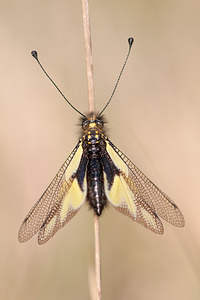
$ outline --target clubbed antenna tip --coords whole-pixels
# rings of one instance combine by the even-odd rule
[[[33,50],[32,52],[31,50],[31,55],[37,60],[38,60],[38,56],[37,51]]]
[[[131,36],[128,40],[129,46],[131,48],[134,41],[134,40]]]

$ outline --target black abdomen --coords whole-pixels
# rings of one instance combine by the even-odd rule
[[[99,145],[95,144],[90,146],[88,158],[87,173],[87,199],[89,203],[94,209],[97,215],[100,216],[104,207],[106,203],[106,197],[104,189],[103,169],[103,165],[102,165],[100,152]]]

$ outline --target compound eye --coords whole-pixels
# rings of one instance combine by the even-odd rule
[[[89,125],[89,121],[87,120],[83,122],[82,125],[83,130],[84,130],[88,129]]]
[[[98,120],[95,120],[96,125],[100,128],[104,127],[103,126],[103,122],[97,119]]]

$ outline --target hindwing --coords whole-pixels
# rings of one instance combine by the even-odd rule
[[[181,212],[174,202],[142,173],[113,143],[108,140],[106,142],[106,149],[115,166],[119,169],[119,175],[114,175],[114,180],[111,186],[110,186],[105,172],[104,174],[105,188],[106,195],[109,201],[117,210],[156,233],[162,234],[164,231],[163,226],[159,218],[159,216],[174,225],[180,227],[184,227],[184,218]]]
[[[86,197],[87,188],[86,179],[86,174],[84,166],[85,164],[83,155],[82,142],[79,142],[60,169],[50,184],[36,204],[35,204],[26,217],[20,228],[18,236],[20,242],[24,242],[31,238],[36,233],[39,231],[38,238],[38,243],[41,244],[46,242],[62,227],[78,212]],[[81,163],[82,171],[78,170]]]

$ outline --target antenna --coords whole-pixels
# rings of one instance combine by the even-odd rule
[[[56,88],[58,91],[67,102],[73,109],[84,117],[86,118],[87,117],[83,114],[72,105],[64,95],[55,83],[47,73],[41,64],[38,58],[38,56],[37,51],[33,50],[32,52],[31,50],[31,55],[35,58],[41,68],[45,74],[53,84]]]
[[[127,61],[129,57],[133,42],[134,42],[134,40],[131,36],[128,40],[129,46],[128,54],[127,55],[123,66],[120,73],[114,88],[110,98],[105,106],[102,110],[98,115],[98,117],[102,114],[107,107],[111,101],[116,90],[120,79],[126,65]]]

